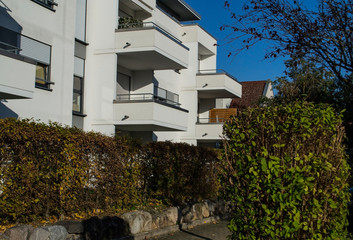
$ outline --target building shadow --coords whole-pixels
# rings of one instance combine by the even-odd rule
[[[0,102],[0,119],[7,118],[16,118],[16,119],[18,118],[18,114],[17,113],[13,111],[4,104],[5,103]]]
[[[21,33],[23,29],[21,25],[8,13],[11,12],[11,9],[10,9],[0,0],[0,27],[2,27],[15,32],[17,33]]]
[[[180,231],[193,236],[196,237],[200,238],[198,239],[207,240],[213,240],[213,239],[202,236],[188,231],[181,229],[180,230]]]

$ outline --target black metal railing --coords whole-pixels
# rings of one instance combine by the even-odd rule
[[[233,76],[224,70],[222,69],[207,69],[205,70],[199,70],[197,74],[198,75],[213,75],[224,74],[226,75],[235,81],[238,82],[238,80]]]
[[[116,100],[116,102],[134,102],[153,101],[162,103],[166,103],[166,104],[175,106],[179,107],[181,105],[179,102],[179,95],[161,88],[157,87],[154,88],[154,94],[150,93],[130,94],[118,94]]]
[[[183,45],[181,40],[180,40],[176,37],[158,25],[152,22],[134,22],[130,23],[122,23],[118,25],[118,29],[151,29],[151,28],[155,29],[172,40],[179,44],[185,48],[188,49],[187,47]]]

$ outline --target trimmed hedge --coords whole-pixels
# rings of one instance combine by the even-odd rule
[[[233,239],[347,239],[347,205],[349,198],[347,180],[349,171],[342,141],[344,134],[341,118],[331,107],[303,102],[297,102],[283,106],[276,106],[261,108],[248,109],[224,125],[224,131],[229,140],[225,142],[225,149],[223,155],[223,162],[222,181],[224,185],[226,196],[234,202],[235,206],[234,214],[229,226]]]
[[[26,120],[18,121],[11,119],[2,119],[0,123],[0,192],[0,214],[1,222],[13,222],[17,221],[24,222],[47,219],[51,216],[68,216],[83,212],[88,212],[99,209],[107,210],[107,211],[129,207],[136,204],[140,204],[142,199],[138,193],[139,179],[139,165],[134,163],[134,159],[124,154],[129,147],[120,143],[113,138],[96,133],[86,133],[74,128],[66,128],[54,123],[47,125]]]
[[[183,143],[159,142],[153,142],[146,145],[143,156],[142,167],[142,172],[145,177],[144,181],[147,196],[157,199],[167,204],[174,205],[192,201],[196,202],[200,200],[213,198],[217,196],[219,186],[217,176],[217,165],[218,153],[214,150],[197,147],[191,147],[190,145]]]
[[[114,138],[91,132],[87,133],[75,128],[63,127],[55,123],[47,125],[30,120],[0,119],[0,220],[1,224],[12,223],[22,223],[54,218],[85,216],[100,213],[116,213],[123,209],[131,209],[148,204],[157,200],[166,203],[178,203],[185,200],[196,200],[216,195],[218,183],[214,169],[217,155],[212,149],[202,149],[184,144],[162,143],[152,143],[145,146],[133,140],[123,137]]]

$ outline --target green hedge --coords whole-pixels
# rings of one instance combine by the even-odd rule
[[[217,161],[218,157],[216,151],[204,148],[194,147],[184,143],[158,142],[154,142],[146,145],[143,158],[142,165],[145,187],[147,195],[169,204],[180,204],[184,202],[196,201],[200,200],[213,198],[217,196],[219,186],[217,176]]]
[[[229,226],[232,233],[232,239],[346,239],[347,235],[346,227],[347,223],[347,205],[349,197],[347,181],[349,171],[342,143],[344,136],[341,118],[331,107],[303,102],[299,102],[283,106],[248,109],[223,126],[229,140],[225,142],[225,150],[223,154],[223,164],[222,181],[224,185],[226,196],[234,202],[235,206],[234,214]]]
[[[218,183],[214,166],[217,157],[213,150],[199,148],[183,144],[163,143],[152,143],[145,146],[129,138],[119,137],[114,138],[91,132],[87,133],[75,128],[63,127],[55,123],[47,125],[29,120],[0,119],[0,223],[4,224],[8,223],[37,221],[53,217],[57,219],[64,216],[70,217],[101,213],[116,213],[123,209],[135,208],[157,200],[167,203],[178,203],[184,200],[199,199],[216,195]],[[187,171],[182,171],[183,167],[188,167]],[[209,187],[209,191],[204,190]]]

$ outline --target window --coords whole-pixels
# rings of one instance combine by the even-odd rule
[[[36,71],[35,86],[41,88],[49,89],[50,88],[50,84],[52,84],[49,80],[49,66],[44,64],[38,63],[37,62]]]
[[[74,77],[73,96],[73,112],[82,114],[83,110],[83,78],[75,76]]]
[[[73,92],[73,113],[77,115],[83,115],[83,104],[84,84],[84,78],[85,64],[85,60],[75,56],[74,67],[74,71]]]
[[[42,42],[13,31],[2,27],[0,27],[0,49],[8,52],[23,56],[23,57],[32,59],[37,62],[35,78],[35,87],[43,89],[48,90],[50,89],[50,85],[55,83],[50,81],[51,50],[51,46]]]
[[[76,29],[75,35],[76,39],[77,39],[84,42],[86,41],[86,12],[87,4],[86,0],[76,0],[76,24],[75,31]]]
[[[59,5],[55,2],[53,1],[55,0],[32,0],[32,1],[37,3],[52,10],[53,10],[53,6],[55,5],[55,6]]]

